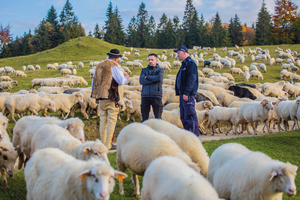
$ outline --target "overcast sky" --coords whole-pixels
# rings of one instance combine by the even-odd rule
[[[12,37],[21,36],[31,28],[33,34],[34,29],[46,15],[52,4],[57,11],[58,17],[61,12],[66,0],[15,0],[11,1],[7,0],[1,0],[0,15],[0,22],[3,26],[10,25]],[[229,22],[230,18],[237,14],[243,25],[245,22],[249,26],[256,21],[258,13],[262,4],[262,0],[193,0],[193,4],[196,8],[199,14],[203,14],[206,21],[208,21],[213,18],[218,11],[222,21],[223,22]],[[186,0],[130,0],[111,0],[114,8],[117,6],[122,19],[123,19],[123,25],[126,29],[131,18],[137,15],[138,9],[141,2],[144,2],[149,16],[153,15],[157,24],[163,13],[167,15],[168,18],[173,18],[176,14],[181,21],[182,19],[185,8]],[[110,0],[70,0],[74,11],[86,32],[87,35],[90,30],[93,32],[96,22],[102,27],[106,18],[106,11]],[[274,12],[274,0],[265,0],[268,10],[272,15]],[[300,6],[300,0],[293,0],[297,5]]]

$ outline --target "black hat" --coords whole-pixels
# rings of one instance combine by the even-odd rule
[[[173,52],[182,51],[188,53],[188,51],[187,47],[183,46],[181,46],[177,49],[172,51],[175,51]]]
[[[109,53],[106,54],[110,57],[122,57],[122,56],[119,51],[118,49],[111,49]]]

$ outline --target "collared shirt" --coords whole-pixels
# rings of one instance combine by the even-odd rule
[[[123,71],[116,65],[117,66],[115,66],[111,68],[112,72],[112,76],[115,81],[120,85],[122,85],[126,84],[128,80],[124,75]],[[93,89],[93,87],[95,72],[94,72],[92,80],[91,86]],[[113,60],[107,59],[108,60],[112,61]]]

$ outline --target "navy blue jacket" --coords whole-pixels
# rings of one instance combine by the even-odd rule
[[[182,65],[180,69],[177,74],[175,84],[175,89],[176,95],[183,95],[183,94],[188,96],[192,95],[196,95],[198,90],[198,72],[196,63],[192,60],[190,56],[184,60],[182,61]],[[180,73],[181,77],[180,78],[180,89],[177,88],[177,81],[179,73]],[[181,69],[181,74],[180,72]]]
[[[158,63],[155,67],[151,66],[148,65],[147,68],[143,68],[141,72],[139,81],[142,86],[143,84],[141,96],[144,97],[153,97],[162,98],[162,86],[164,75],[164,70],[158,66]]]

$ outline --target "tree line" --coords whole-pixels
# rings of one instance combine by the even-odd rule
[[[80,36],[85,36],[85,31],[82,26],[77,17],[74,13],[71,3],[67,0],[62,10],[60,15],[58,17],[56,10],[52,4],[51,8],[48,11],[46,16],[39,24],[32,33],[30,29],[28,33],[25,32],[22,38],[17,36],[13,41],[9,33],[10,25],[4,28],[1,24],[0,29],[0,37],[4,35],[5,41],[0,41],[0,58],[12,57],[17,56],[27,55],[53,48],[73,38],[76,38]],[[7,34],[1,34],[3,32]]]
[[[153,15],[149,16],[145,3],[140,4],[137,15],[131,18],[127,27],[125,28],[122,23],[123,21],[119,13],[118,7],[113,8],[112,2],[109,2],[106,14],[107,19],[104,26],[100,28],[98,22],[95,26],[94,31],[90,31],[88,35],[108,42],[113,44],[124,45],[130,47],[153,48],[175,48],[183,44],[191,49],[194,45],[199,46],[219,47],[228,46],[268,45],[287,44],[300,44],[300,14],[297,12],[298,6],[294,3],[288,0],[275,0],[275,9],[273,17],[266,8],[266,4],[264,0],[258,14],[256,22],[249,27],[241,22],[237,14],[227,23],[222,23],[220,16],[218,12],[211,20],[205,22],[203,14],[199,15],[191,0],[186,0],[186,4],[183,17],[181,21],[177,15],[170,19],[164,12],[158,22],[156,23]],[[34,34],[28,33],[24,33],[23,37],[1,43],[1,31],[7,35],[7,29],[9,32],[9,27],[4,27],[0,26],[0,57],[8,57],[22,55],[26,55],[54,47],[73,38],[85,35],[85,32],[72,9],[71,2],[67,1],[58,19],[54,6],[50,8],[45,19],[41,21],[38,27],[34,30]]]

